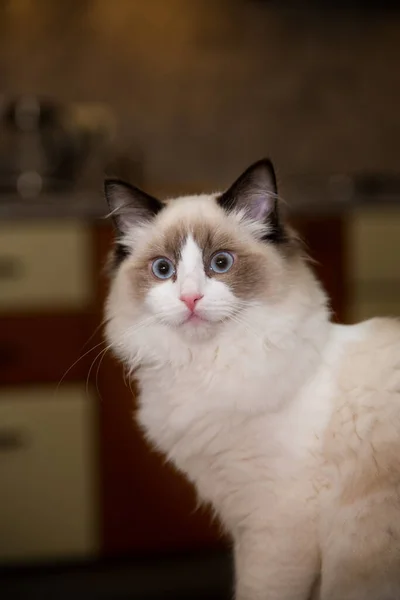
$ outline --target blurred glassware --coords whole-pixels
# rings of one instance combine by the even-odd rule
[[[66,191],[82,185],[88,178],[88,173],[96,162],[104,160],[115,137],[116,125],[114,115],[107,106],[99,103],[78,103],[67,105],[35,96],[26,95],[16,98],[7,98],[3,96],[0,106],[0,192],[16,193],[25,198],[37,197],[40,193]]]

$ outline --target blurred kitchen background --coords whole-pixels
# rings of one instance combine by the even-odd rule
[[[206,508],[196,511],[195,495],[188,484],[147,447],[132,419],[136,393],[124,381],[122,371],[105,350],[101,333],[102,307],[107,287],[103,267],[113,236],[101,190],[104,173],[123,177],[159,196],[226,188],[252,161],[264,156],[273,157],[289,215],[304,237],[332,301],[333,317],[348,323],[375,315],[400,315],[400,13],[396,2],[373,1],[155,0],[0,0],[0,589],[2,598],[68,598],[76,594],[91,599],[231,598],[230,548]]]

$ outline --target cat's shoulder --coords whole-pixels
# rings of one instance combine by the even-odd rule
[[[400,344],[400,319],[396,318],[379,317],[375,317],[356,325],[363,334],[360,340],[361,348],[364,347],[366,352],[367,350],[376,351],[388,349],[396,347]]]
[[[360,387],[378,391],[386,390],[388,386],[392,388],[395,382],[396,389],[400,389],[400,320],[388,318],[374,318],[367,321],[341,329],[336,333],[340,340],[341,352],[337,354],[340,358],[336,364],[337,379],[343,389],[355,389]]]
[[[373,348],[377,349],[394,344],[400,343],[400,319],[396,318],[380,317],[376,317],[351,325],[333,325],[335,342],[350,350],[354,349],[367,351]]]

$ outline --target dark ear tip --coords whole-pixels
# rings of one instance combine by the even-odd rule
[[[276,181],[275,170],[272,160],[268,157],[264,157],[253,163],[246,169],[245,173],[256,173],[262,171],[266,172],[269,174],[273,181]]]
[[[113,185],[113,183],[112,179],[106,178],[105,178],[103,182],[103,188],[105,196],[108,197],[110,191]]]
[[[271,158],[265,158],[264,161],[266,166],[270,169],[275,170],[273,162]]]
[[[275,172],[275,167],[274,169],[273,161],[268,157],[264,157],[254,163],[251,167],[252,168],[262,167],[266,168],[270,171]]]
[[[122,192],[129,193],[135,192],[135,189],[128,183],[120,179],[111,177],[105,177],[103,186],[104,194],[108,203],[112,203],[115,196],[118,192]]]
[[[261,168],[261,166],[268,171],[271,180],[276,192],[277,184],[277,179],[275,169],[272,160],[269,158],[264,158],[253,165],[256,169],[258,164]]]
[[[121,186],[122,187],[132,187],[128,183],[124,181],[117,178],[107,177],[105,178],[104,179],[104,189],[106,190],[115,187]]]
[[[275,169],[272,160],[268,157],[264,157],[250,165],[246,171],[244,175],[256,176],[261,173],[267,174],[269,180],[276,194],[277,188],[277,179]]]
[[[105,183],[118,184],[125,185],[129,186],[130,184],[125,181],[115,177],[105,177],[104,180]]]

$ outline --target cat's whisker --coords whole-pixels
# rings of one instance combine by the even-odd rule
[[[89,389],[90,376],[95,363],[99,359],[100,359],[97,367],[95,381],[96,389],[99,394],[98,383],[99,369],[106,353],[112,349],[115,346],[124,341],[126,337],[128,337],[142,328],[150,321],[151,323],[154,319],[154,317],[149,317],[144,319],[138,323],[130,327],[119,337],[117,341],[107,345],[107,346],[98,353],[92,362],[87,375],[86,380],[86,392],[88,395]],[[106,343],[103,340],[102,344]]]
[[[96,327],[86,342],[83,344],[82,349],[83,350],[88,343],[89,343],[102,327],[104,327],[109,321],[110,320],[109,317],[106,317],[101,320],[101,321]]]
[[[124,366],[123,371],[123,379],[125,387],[129,388],[128,387],[128,382],[127,377],[128,375],[127,370]]]
[[[269,339],[264,336],[260,336],[259,332],[254,329],[252,325],[247,322],[240,314],[236,314],[231,316],[231,320],[243,326],[254,336],[261,342],[262,346],[267,348],[269,350],[275,350],[280,349],[276,345],[272,343]]]
[[[98,353],[92,362],[86,377],[86,392],[87,396],[89,394],[90,376],[94,365],[96,361],[101,356],[103,357],[106,352],[111,349],[112,345],[113,344],[108,344],[107,346]],[[96,380],[96,384],[97,386],[97,382]]]
[[[134,395],[135,397],[135,392],[132,387],[134,382],[133,379],[132,374],[129,378],[129,389],[133,397]]]
[[[125,341],[126,338],[135,333],[139,331],[143,328],[147,326],[156,322],[157,320],[155,316],[149,316],[136,323],[129,327],[114,341],[113,345],[117,346],[121,342]]]
[[[128,336],[138,331],[145,326],[146,326],[148,321],[153,321],[153,316],[143,320],[134,326],[130,327],[120,338],[121,342],[128,334]],[[101,356],[97,367],[95,380],[97,392],[99,393],[98,382],[99,371],[103,360],[105,355],[106,355],[107,351],[111,350],[114,344],[110,344],[104,349],[103,353],[99,353],[94,360],[94,363],[101,354]],[[123,374],[125,384],[126,386],[126,373],[125,368]],[[90,370],[89,369],[88,378],[90,374]],[[131,391],[132,393],[132,389],[130,387]]]
[[[62,384],[69,372],[83,359],[89,354],[97,348],[102,345],[106,343],[105,340],[102,340],[96,344],[91,348],[79,356],[68,368],[63,374],[59,381],[58,381],[57,385],[55,389],[55,393],[57,393],[61,384]],[[102,319],[100,323],[96,327],[90,336],[82,346],[81,350],[83,350],[85,347],[93,338],[104,325],[110,320],[107,316],[106,318]]]
[[[83,354],[76,359],[64,373],[58,383],[55,389],[55,393],[57,393],[59,389],[60,386],[68,374],[79,362],[81,360],[97,348],[102,345],[106,343],[103,339],[102,341],[97,344],[88,350]]]
[[[240,318],[236,315],[232,315],[230,318],[239,325],[241,325],[257,339],[263,343],[263,339],[257,331],[248,323],[244,320]]]
[[[107,353],[107,351],[111,349],[111,345],[109,345],[105,350],[100,358],[98,362],[97,369],[96,368],[95,384],[96,390],[98,394],[100,399],[102,399],[101,396],[98,384],[99,371],[103,360],[105,356]]]

